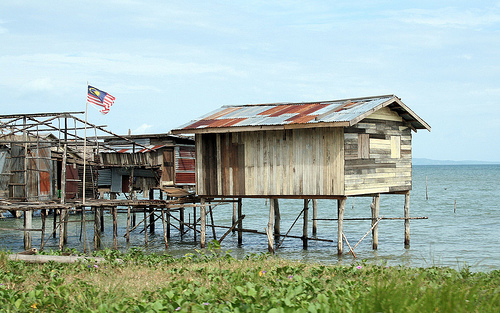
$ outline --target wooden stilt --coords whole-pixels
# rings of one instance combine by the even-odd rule
[[[275,242],[279,242],[280,236],[280,219],[279,200],[277,199],[272,199],[272,200],[274,203],[274,237]]]
[[[32,220],[33,212],[32,210],[28,210],[24,212],[24,229],[25,227],[24,236],[24,249],[27,250],[31,249],[32,245],[32,236],[31,231],[25,229],[32,229]]]
[[[154,214],[150,214],[150,224],[149,222],[150,233],[154,233],[155,231],[155,216],[154,212],[156,208],[154,207],[153,207],[149,209],[149,212]]]
[[[161,208],[162,223],[163,227],[163,234],[165,246],[165,249],[168,250],[168,241],[166,229],[166,225],[164,208]]]
[[[150,232],[153,233],[155,232],[155,217],[153,213],[151,216],[150,214]],[[149,192],[149,198],[150,200],[154,200],[154,189],[150,189]],[[151,209],[150,207],[150,212],[154,212],[155,208],[153,206]]]
[[[68,240],[68,228],[69,214],[69,210],[66,209],[65,211],[63,227],[63,240],[65,245],[67,244]]]
[[[209,211],[212,228],[212,233],[214,241],[215,240],[217,240],[216,235],[215,224],[214,226],[213,210],[212,212],[213,207],[209,205]],[[209,203],[210,205],[210,202]]]
[[[266,229],[266,233],[268,237],[268,251],[272,253],[274,253],[274,238],[272,234],[274,229],[274,225],[273,225],[275,218],[275,203],[274,199],[271,199],[270,202],[269,215],[268,224]]]
[[[378,221],[379,214],[380,194],[378,194],[373,197],[371,207],[372,219],[372,223],[371,223],[373,228],[372,233],[373,242],[372,245],[373,250],[377,250],[378,248],[378,224],[376,225],[374,224]]]
[[[59,217],[60,228],[59,231],[59,250],[61,250],[62,251],[64,247],[64,240],[65,224],[65,217],[67,210],[62,208]]]
[[[41,229],[41,249],[42,249],[44,241],[45,232],[46,222],[47,210],[41,210],[41,224],[42,222]]]
[[[118,249],[118,241],[117,237],[118,233],[117,228],[118,230],[117,223],[117,208],[116,206],[111,208],[112,212],[113,224],[113,243],[114,249]]]
[[[233,203],[233,209],[232,222],[234,226],[235,223],[238,219],[237,211],[238,209],[237,210],[238,204],[237,206],[236,198],[233,198],[234,202]],[[234,227],[232,231],[234,232],[236,231]]]
[[[206,212],[205,199],[201,197],[200,202],[200,240],[201,248],[205,248],[206,244]],[[195,219],[195,226],[196,224],[196,217]]]
[[[100,229],[101,233],[104,233],[105,229],[104,212],[105,208],[104,207],[99,209],[100,215]]]
[[[145,207],[143,212],[144,216],[144,220],[143,218],[144,226],[145,242],[146,247],[148,244],[148,240],[147,223],[147,212]]]
[[[303,245],[303,249],[307,249],[308,247],[308,242],[307,238],[308,234],[308,214],[309,206],[308,208],[309,201],[308,199],[304,199],[304,204],[303,223],[303,233],[302,237]]]
[[[237,207],[237,213],[239,222],[238,225],[238,245],[242,245],[242,240],[243,230],[242,232],[243,227],[242,218],[242,198],[238,198]]]
[[[404,214],[405,220],[404,224],[405,228],[404,240],[405,248],[409,248],[410,246],[410,221],[409,217],[410,199],[410,191],[406,191],[405,195]]]
[[[179,211],[179,216],[180,222],[179,229],[180,227],[181,240],[183,239],[184,229],[184,222],[185,224],[184,217],[184,207],[181,207]]]
[[[86,211],[86,207],[84,206],[81,207],[82,221],[82,225],[83,241],[83,245],[84,253],[86,253],[86,217],[85,215]]]
[[[345,209],[346,198],[345,197],[338,200],[338,234],[337,247],[337,251],[338,255],[344,254],[343,253],[343,221]]]
[[[197,224],[196,211],[196,207],[193,207],[193,225],[192,225],[194,229],[197,229]],[[195,230],[194,235],[194,242],[198,241],[197,240],[197,233]]]
[[[128,206],[127,211],[127,221],[126,238],[126,243],[128,244],[130,241],[130,234],[131,212],[131,208],[132,207]]]
[[[56,233],[57,223],[57,214],[58,210],[56,209],[54,209],[53,212],[53,228],[52,237],[55,238],[56,238],[56,235],[57,231]]]
[[[313,199],[312,201],[313,213],[312,233],[313,237],[317,235],[317,199]]]
[[[94,246],[95,250],[100,249],[101,245],[101,237],[100,233],[101,225],[100,216],[101,218],[101,214],[100,212],[101,208],[97,207],[94,207]]]
[[[167,214],[166,218],[167,222],[167,229],[166,231],[167,239],[170,239],[171,225],[171,213],[170,208],[167,208],[167,213],[165,214]]]

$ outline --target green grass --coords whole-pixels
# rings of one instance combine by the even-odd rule
[[[243,260],[236,260],[211,245],[210,249],[187,255],[181,258],[153,254],[147,255],[139,250],[132,250],[125,254],[110,250],[99,251],[95,256],[104,256],[110,262],[96,265],[84,263],[72,264],[47,263],[43,264],[30,264],[19,261],[7,261],[6,252],[0,252],[0,312],[237,312],[498,312],[500,308],[500,271],[472,273],[466,268],[459,271],[441,267],[423,268],[387,267],[360,263],[349,266],[329,266],[296,262],[265,255],[252,255]],[[124,262],[115,262],[118,257]]]

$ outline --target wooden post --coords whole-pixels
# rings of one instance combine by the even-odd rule
[[[167,213],[166,219],[167,223],[166,227],[167,225],[166,233],[167,239],[170,239],[171,225],[171,216],[170,218],[171,212],[169,207],[167,207]]]
[[[378,194],[373,197],[371,206],[372,220],[371,224],[373,228],[372,231],[372,235],[373,241],[372,246],[373,250],[377,250],[378,248],[378,223],[376,226],[375,224],[377,221],[379,216],[379,212],[380,194]]]
[[[155,232],[155,214],[151,214],[153,215],[150,215],[150,232],[153,233]],[[154,189],[150,189],[149,192],[149,198],[150,200],[154,200]],[[150,213],[154,211],[155,209],[155,207],[151,207],[149,211]]]
[[[308,205],[309,201],[308,199],[304,199],[304,204],[303,223],[303,232],[302,237],[303,245],[303,249],[307,249],[308,247],[308,242],[307,238],[308,232]]]
[[[53,212],[53,228],[52,237],[55,238],[56,238],[56,236],[57,230],[56,232],[57,224],[57,213],[58,209],[54,209]]]
[[[63,240],[65,245],[67,244],[68,240],[68,232],[69,222],[68,224],[69,218],[69,211],[67,208],[65,211],[63,227]]]
[[[166,225],[164,208],[162,206],[161,211],[162,220],[163,230],[163,234],[165,246],[166,250],[168,250],[168,240],[166,230]]]
[[[113,239],[114,249],[118,249],[118,242],[117,237],[118,233],[117,228],[118,230],[117,223],[117,207],[115,206],[111,208],[112,212],[113,222]]]
[[[240,219],[242,215],[242,198],[238,198],[237,206],[237,210],[238,220],[240,220],[240,222],[238,224],[238,245],[242,245],[242,241],[243,229],[242,219]]]
[[[43,209],[41,211],[41,223],[42,221],[41,230],[41,250],[43,246],[45,233],[46,221],[47,210]]]
[[[126,239],[127,245],[130,241],[130,225],[131,219],[130,221],[131,215],[131,207],[129,204],[127,211],[127,226],[126,235]]]
[[[269,216],[268,223],[266,231],[266,233],[268,237],[268,251],[272,253],[274,253],[274,237],[271,235],[273,231],[273,225],[275,218],[275,203],[274,199],[271,199],[270,201]]]
[[[64,204],[66,199],[66,181],[67,177],[66,173],[67,161],[67,140],[65,137],[65,142],[63,148],[62,164],[61,173],[61,196],[60,201],[63,205]],[[65,136],[66,138],[66,133]]]
[[[31,231],[25,229],[32,229],[32,220],[33,212],[32,210],[28,210],[24,212],[24,229],[25,227],[24,236],[24,249],[27,250],[31,249],[32,245],[32,238]]]
[[[66,223],[65,222],[67,211],[66,209],[61,209],[61,211],[59,217],[60,228],[59,229],[59,250],[63,251],[65,240],[64,242],[65,231],[66,231],[65,227]]]
[[[345,209],[346,198],[344,197],[340,199],[338,199],[338,236],[337,247],[338,255],[341,255],[343,252],[343,221]]]
[[[215,240],[217,240],[216,236],[216,232],[215,227],[213,215],[213,207],[210,205],[209,206],[209,211],[212,228],[212,233],[214,241]],[[210,204],[210,201],[209,203]]]
[[[100,215],[100,229],[101,233],[104,233],[105,229],[104,213],[104,209],[106,208],[103,207],[99,209]]]
[[[86,250],[86,215],[85,217],[86,207],[84,206],[81,207],[82,221],[82,227],[83,239],[83,243],[84,253],[88,252]]]
[[[142,209],[144,210],[143,213],[144,230],[145,236],[145,243],[146,247],[148,245],[147,222],[147,212],[145,207]]]
[[[197,231],[196,233],[197,225],[196,208],[197,207],[193,207],[193,226],[192,224],[193,228],[194,232],[193,231],[194,235],[194,242],[196,242],[197,238]]]
[[[206,212],[205,199],[201,197],[200,202],[200,240],[201,248],[205,248],[206,244]],[[196,228],[196,217],[195,219],[195,230]],[[196,234],[196,231],[193,232]]]
[[[317,234],[317,199],[313,199],[312,201],[313,213],[312,234],[314,236],[318,235]]]
[[[101,219],[101,214],[100,212],[101,208],[99,207],[94,207],[94,246],[95,250],[100,249],[101,245],[101,237],[100,232],[101,226],[101,222],[100,217]]]
[[[233,207],[232,224],[234,225],[238,219],[237,210],[238,204],[237,206],[236,198],[234,198],[232,199],[236,202],[233,202]],[[233,228],[232,232],[235,232],[236,230],[237,229]]]
[[[404,240],[405,248],[409,248],[410,246],[410,222],[409,217],[410,195],[410,191],[407,191],[405,194],[404,214],[405,220],[404,224],[405,226],[405,231]]]
[[[185,224],[184,217],[184,207],[181,207],[179,211],[179,215],[180,223],[179,227],[181,236],[181,240],[183,239],[184,229],[184,222]]]
[[[280,236],[280,219],[279,200],[277,199],[272,199],[271,202],[274,202],[274,240],[277,242],[279,242]]]

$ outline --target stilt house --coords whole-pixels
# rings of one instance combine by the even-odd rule
[[[173,130],[174,134],[190,133],[196,135],[196,169],[197,195],[205,197],[233,197],[296,198],[312,199],[317,198],[335,198],[349,196],[386,193],[398,193],[408,191],[412,188],[412,130],[425,129],[430,130],[430,126],[394,95],[305,103],[283,103],[231,106],[225,106],[211,113]]]
[[[119,137],[109,137],[104,139],[105,144],[115,149],[100,152],[102,167],[99,171],[98,185],[101,192],[122,193],[129,193],[130,185],[134,190],[146,192],[151,189],[160,188],[173,196],[185,195],[191,192],[194,193],[195,179],[195,151],[193,138],[168,134],[150,134],[146,135],[132,135]]]

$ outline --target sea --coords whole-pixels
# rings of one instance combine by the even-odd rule
[[[372,249],[371,220],[344,221],[344,233],[351,246],[360,243],[354,250],[356,257],[348,252],[349,248],[344,244],[345,254],[337,256],[337,221],[337,200],[318,200],[317,238],[332,240],[324,241],[309,240],[307,249],[303,250],[302,239],[286,237],[275,254],[280,258],[326,264],[346,264],[365,262],[389,266],[430,267],[435,266],[486,272],[500,269],[500,165],[413,165],[413,186],[410,197],[410,216],[428,218],[410,220],[410,248],[404,247],[404,221],[384,219],[378,224],[379,242],[377,251]],[[199,236],[190,231],[181,236],[179,231],[172,227],[168,251],[165,247],[161,220],[157,221],[154,233],[148,232],[146,241],[142,225],[132,232],[129,245],[125,241],[126,225],[126,214],[118,214],[118,248],[124,252],[135,247],[149,253],[166,253],[177,258],[200,249]],[[267,236],[255,233],[243,233],[243,244],[238,246],[237,233],[231,233],[222,241],[220,253],[228,253],[237,258],[267,253]],[[243,199],[244,228],[264,232],[269,219],[269,203],[264,199]],[[297,218],[303,207],[303,200],[280,200],[281,232],[296,236],[302,236],[302,217]],[[67,247],[81,251],[92,251],[93,223],[88,223],[83,237],[79,214],[72,214],[69,219],[76,221],[69,224],[68,242]],[[380,195],[380,217],[404,217],[404,195]],[[370,206],[372,199],[368,197],[349,197],[346,203],[345,218],[371,218]],[[23,251],[23,232],[0,230],[0,250],[15,252]],[[233,204],[218,205],[213,209],[214,225],[231,226]],[[105,213],[105,230],[102,235],[104,247],[113,247],[111,215]],[[4,218],[0,220],[0,228],[23,228],[23,219],[12,218],[9,213],[4,213]],[[58,238],[48,237],[52,229],[52,217],[48,216],[45,249],[58,250]],[[40,232],[33,232],[33,246],[39,248],[41,243]],[[33,228],[41,228],[40,213],[34,213]],[[185,218],[192,221],[195,213],[192,209],[186,209]],[[216,228],[216,237],[220,238],[228,229]],[[213,239],[212,229],[207,227],[207,242]],[[308,233],[312,238],[312,221],[308,222]],[[93,219],[92,213],[88,212],[86,220]],[[143,215],[138,213],[137,222]],[[312,208],[308,217],[312,219]]]

